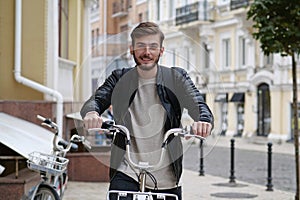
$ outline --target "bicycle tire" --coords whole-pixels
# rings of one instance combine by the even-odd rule
[[[47,185],[40,185],[40,186],[36,193],[34,197],[34,200],[60,200],[60,198],[56,191],[51,186]]]

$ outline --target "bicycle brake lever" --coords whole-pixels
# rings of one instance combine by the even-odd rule
[[[205,141],[206,139],[206,138],[199,135],[191,134],[186,134],[185,137],[194,137],[201,140]]]

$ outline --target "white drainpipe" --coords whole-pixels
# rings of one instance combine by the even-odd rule
[[[22,20],[22,0],[16,0],[15,15],[15,56],[14,63],[15,61],[14,72],[15,80],[20,83],[48,95],[53,96],[56,100],[57,104],[56,113],[56,122],[58,126],[60,132],[60,136],[62,136],[63,118],[63,96],[57,91],[40,84],[22,76],[21,73],[21,42]]]

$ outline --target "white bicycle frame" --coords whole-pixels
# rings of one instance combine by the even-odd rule
[[[172,197],[178,200],[178,196],[174,194],[146,192],[146,179],[148,170],[158,169],[163,163],[164,158],[167,151],[167,141],[170,135],[178,136],[188,138],[193,137],[198,139],[205,140],[205,138],[198,135],[191,134],[189,130],[181,128],[176,128],[168,130],[164,136],[164,137],[160,159],[157,164],[151,165],[147,162],[134,163],[131,157],[130,144],[130,135],[129,131],[125,126],[119,125],[113,125],[111,129],[107,129],[97,128],[89,129],[88,132],[98,131],[102,131],[109,134],[113,133],[118,134],[124,133],[126,137],[126,152],[129,165],[134,168],[139,170],[140,182],[139,180],[140,191],[126,191],[112,190],[108,191],[107,196],[107,200],[109,200],[110,194],[117,194],[118,200],[122,197],[127,197],[128,195],[132,195],[134,200],[153,200],[153,196],[156,196],[156,199],[164,200],[168,197]]]
[[[59,132],[57,124],[56,124],[50,120],[38,115],[37,118],[42,121],[42,124],[56,131],[55,132],[52,142],[53,142],[53,150],[52,154],[45,154],[38,152],[33,152],[29,155],[29,159],[27,160],[28,168],[33,170],[39,172],[41,176],[41,181],[35,186],[34,190],[30,192],[29,199],[33,200],[38,190],[41,185],[47,185],[54,189],[57,193],[61,200],[62,199],[68,179],[66,171],[67,169],[67,165],[69,161],[66,157],[67,152],[69,152],[74,144],[73,142],[82,142],[86,148],[91,148],[90,143],[82,136],[76,135],[76,134],[71,137],[69,142],[65,144],[64,143],[65,147],[60,144],[61,140],[58,136],[58,132]]]

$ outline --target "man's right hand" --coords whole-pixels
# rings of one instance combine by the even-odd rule
[[[102,119],[96,111],[91,111],[87,113],[86,114],[84,118],[83,117],[84,128],[86,129],[97,128],[101,128],[103,120]]]

